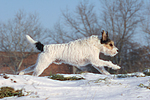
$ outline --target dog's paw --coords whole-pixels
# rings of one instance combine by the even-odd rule
[[[103,72],[102,74],[106,75],[110,75],[110,73],[108,72]]]
[[[121,67],[117,65],[115,65],[111,68],[114,69],[120,69]]]
[[[112,63],[113,62],[109,61],[108,64],[109,67],[113,69],[120,69],[121,67]]]
[[[24,75],[24,72],[19,72],[19,75]]]

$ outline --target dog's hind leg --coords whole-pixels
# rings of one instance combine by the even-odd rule
[[[23,74],[28,73],[33,72],[36,65],[37,64],[33,65],[19,72],[19,75],[25,75]]]
[[[47,53],[41,53],[38,58],[36,66],[34,70],[33,76],[39,76],[49,65],[53,62],[52,58],[51,60]]]

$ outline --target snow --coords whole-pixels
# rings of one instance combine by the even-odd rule
[[[65,76],[71,76],[84,77],[85,79],[86,80],[66,81],[61,81],[49,79],[48,77],[38,77],[26,75],[6,75],[10,78],[6,79],[1,74],[0,78],[0,87],[4,86],[8,86],[13,87],[16,89],[23,89],[24,93],[27,96],[17,97],[11,97],[3,98],[3,100],[8,100],[6,99],[13,100],[63,100],[138,100],[136,99],[144,100],[148,100],[150,97],[150,89],[138,86],[141,84],[148,86],[150,85],[150,78],[149,76],[143,77],[136,77],[118,78],[114,75],[108,75],[110,76],[105,75],[89,73],[84,73],[82,74],[62,74]]]

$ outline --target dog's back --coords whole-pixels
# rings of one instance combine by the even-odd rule
[[[74,65],[78,67],[80,66],[84,66],[90,63],[88,59],[91,59],[88,57],[92,57],[89,55],[92,55],[99,56],[94,54],[100,53],[99,52],[99,48],[98,47],[94,47],[97,45],[95,44],[100,45],[100,41],[99,41],[97,36],[90,36],[92,37],[77,40],[69,42],[70,43],[60,44],[55,44],[45,45],[44,50],[44,52],[48,52],[49,56],[51,56],[55,57],[56,61],[58,61],[69,64]]]

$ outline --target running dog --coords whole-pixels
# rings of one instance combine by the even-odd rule
[[[60,44],[54,44],[44,45],[40,42],[34,40],[28,35],[26,35],[27,40],[39,50],[41,51],[41,52],[38,57],[36,64],[31,66],[26,69],[22,70],[19,74],[20,75],[22,75],[26,73],[33,72],[34,77],[35,76],[39,76],[50,64],[54,63],[59,64],[63,63],[68,64],[75,66],[80,69],[83,66],[90,64],[100,72],[103,74],[107,75],[111,74],[105,70],[104,67],[105,66],[106,66],[113,69],[119,69],[121,68],[117,65],[115,65],[110,61],[104,61],[100,59],[99,60],[99,56],[100,52],[113,57],[114,56],[118,53],[118,49],[114,46],[114,42],[108,38],[108,31],[106,34],[103,30],[101,39],[99,39],[99,36],[95,35],[93,35],[87,38],[75,40],[68,43]]]

